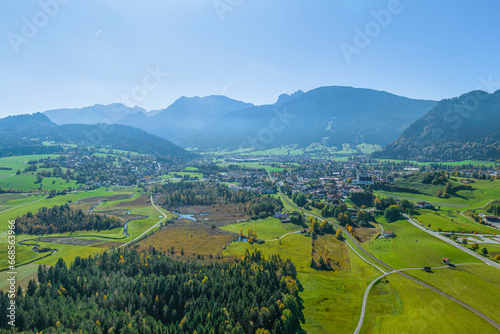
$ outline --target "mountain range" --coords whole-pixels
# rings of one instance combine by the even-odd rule
[[[315,143],[338,147],[345,143],[356,145],[363,143],[385,145],[398,137],[403,130],[433,107],[437,101],[411,99],[376,90],[337,86],[319,88],[306,92],[299,91],[291,95],[281,94],[275,104],[258,106],[221,96],[195,97],[182,97],[163,110],[149,112],[137,107],[132,108],[114,104],[106,106],[99,105],[78,109],[51,110],[44,113],[57,124],[81,123],[85,124],[110,123],[134,126],[171,141],[183,147],[197,148],[198,150],[251,148],[262,149],[279,147],[285,145],[305,147]]]
[[[0,156],[20,154],[29,154],[54,153],[62,148],[56,146],[46,145],[45,142],[66,143],[89,146],[110,148],[144,153],[157,154],[179,158],[187,158],[193,155],[164,138],[158,137],[138,128],[117,124],[70,124],[58,125],[53,122],[45,115],[41,113],[36,113],[32,115],[20,115],[7,117],[0,120],[0,132],[3,136],[0,140]]]

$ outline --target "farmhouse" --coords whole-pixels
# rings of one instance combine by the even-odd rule
[[[388,237],[395,237],[395,236],[394,232],[390,231],[384,231],[384,232],[383,236],[387,238]]]
[[[449,265],[450,265],[450,261],[452,260],[448,259],[450,258],[444,257],[442,260],[443,263]]]

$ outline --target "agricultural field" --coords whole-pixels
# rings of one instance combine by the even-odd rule
[[[383,226],[384,230],[388,230],[394,232],[396,236],[393,238],[379,238],[361,245],[379,259],[383,261],[397,269],[410,268],[429,266],[433,267],[442,265],[442,258],[447,257],[451,259],[453,263],[477,263],[481,261],[423,231],[415,227],[405,220],[401,220],[391,223],[387,223],[383,217],[377,217],[377,222]]]
[[[259,162],[220,162],[216,164],[222,167],[226,167],[230,165],[235,165],[246,168],[255,169],[265,169],[270,172],[281,171],[285,170],[282,168],[277,167],[273,167],[268,164],[262,164]]]
[[[227,231],[232,232],[239,234],[241,228],[246,236],[248,228],[254,229],[252,230],[257,233],[257,237],[260,239],[267,240],[276,239],[287,233],[298,231],[302,230],[304,227],[290,223],[282,223],[279,219],[268,217],[264,219],[253,220],[248,222],[242,222],[242,223],[227,225],[220,228]]]
[[[32,155],[16,156],[0,158],[0,167],[11,168],[13,170],[6,170],[0,169],[0,177],[12,174],[15,174],[18,169],[22,171],[28,166],[27,162],[34,160],[44,159],[48,157],[55,158],[61,155],[57,154],[44,154],[40,155]]]
[[[25,192],[31,191],[44,190],[48,191],[53,189],[58,190],[66,190],[70,187],[75,188],[77,187],[76,180],[71,180],[67,181],[61,178],[53,177],[44,177],[41,183],[38,183],[37,180],[36,173],[30,173],[24,173],[19,175],[15,175],[1,179],[0,180],[0,187],[6,189],[21,190]]]
[[[473,180],[476,182],[469,184],[473,190],[460,190],[454,195],[448,198],[434,197],[438,190],[444,190],[444,185],[423,184],[421,175],[411,176],[406,179],[402,178],[398,179],[395,183],[397,185],[415,188],[419,190],[422,194],[395,193],[381,192],[383,195],[401,198],[406,198],[415,201],[427,201],[437,207],[442,207],[456,209],[471,209],[478,208],[487,204],[493,199],[500,198],[500,180],[488,181],[490,180]],[[454,185],[461,185],[460,180],[464,178],[456,177],[457,181],[450,181]]]
[[[424,225],[431,224],[430,228],[434,230],[442,229],[442,231],[459,233],[463,232],[474,233],[472,232],[483,233],[487,233],[500,232],[496,229],[492,227],[473,222],[459,214],[450,210],[450,211],[442,213],[429,210],[419,210],[420,215],[415,215],[414,218]]]
[[[383,278],[371,291],[367,306],[367,320],[362,329],[362,333],[482,333],[497,333],[496,329],[480,317],[451,300],[408,279],[392,273],[387,277],[387,283]]]
[[[498,311],[500,307],[500,277],[498,269],[483,264],[479,265],[457,266],[458,267],[442,270],[433,270],[430,274],[421,270],[412,270],[405,272],[451,295],[456,298],[465,302],[488,316],[497,322],[500,322],[500,314]]]

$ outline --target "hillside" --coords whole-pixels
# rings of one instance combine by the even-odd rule
[[[0,120],[0,130],[2,134],[0,155],[53,153],[63,149],[58,146],[45,146],[43,141],[52,141],[58,143],[69,143],[81,145],[89,145],[97,147],[109,147],[116,149],[178,157],[186,157],[191,156],[188,152],[169,141],[150,134],[142,130],[128,126],[103,124],[90,125],[86,124],[75,124],[57,125],[49,120],[44,114],[38,113],[31,115],[11,116]]]
[[[492,94],[478,91],[473,91],[456,98],[441,101],[430,111],[424,116],[416,121],[393,142],[382,151],[374,154],[375,157],[401,159],[413,159],[425,161],[480,160],[496,160],[500,159],[500,108],[500,90]]]
[[[195,135],[189,144],[202,149],[253,147],[260,149],[279,147],[285,145],[297,145],[304,148],[313,143],[321,143],[328,146],[342,147],[342,143],[359,144],[364,143],[386,145],[396,138],[412,121],[425,114],[435,103],[434,101],[416,100],[394,95],[386,92],[348,87],[332,86],[334,87],[321,87],[305,93],[300,92],[291,96],[281,96],[276,104],[253,107],[225,115],[204,129],[199,135]]]

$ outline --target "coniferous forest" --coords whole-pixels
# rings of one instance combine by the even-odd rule
[[[37,333],[152,333],[300,333],[301,306],[298,301],[298,285],[295,266],[289,259],[285,260],[277,254],[265,260],[259,251],[252,253],[246,252],[245,256],[233,263],[220,262],[205,266],[191,263],[171,260],[152,247],[148,252],[139,253],[134,250],[118,250],[95,257],[83,258],[77,257],[69,269],[61,258],[56,265],[49,268],[40,266],[38,273],[38,286],[32,279],[24,292],[16,296],[16,330]],[[5,292],[0,297],[0,308],[8,308],[9,298]],[[3,333],[8,331],[7,317],[1,317],[0,324]]]

